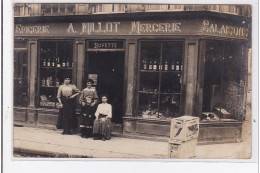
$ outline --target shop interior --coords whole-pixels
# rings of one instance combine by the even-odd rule
[[[242,71],[242,66],[243,64],[240,51],[239,44],[235,43],[211,42],[207,42],[206,48],[205,69],[204,76],[203,99],[203,109],[202,107],[203,114],[202,116],[206,119],[219,120],[220,118],[229,119],[234,119],[238,120],[243,113],[243,102],[244,89],[245,84],[241,77]]]
[[[86,65],[85,76],[94,80],[94,87],[96,87],[99,98],[103,94],[108,95],[108,103],[112,104],[113,116],[112,121],[115,123],[122,123],[123,110],[123,106],[124,72],[124,52],[98,52],[88,52],[86,58],[87,56]]]

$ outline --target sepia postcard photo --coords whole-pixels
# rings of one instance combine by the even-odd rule
[[[13,157],[18,159],[25,158],[78,158],[148,159],[250,159],[252,155],[252,111],[251,106],[252,98],[252,4],[227,4],[121,3],[59,3],[56,1],[43,3],[13,3],[13,79]]]

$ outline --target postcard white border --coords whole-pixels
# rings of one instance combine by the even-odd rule
[[[13,130],[12,123],[12,115],[13,111],[12,107],[13,83],[13,78],[12,74],[13,66],[13,18],[12,3],[17,2],[70,2],[87,3],[96,2],[141,3],[175,3],[202,4],[206,4],[210,2],[206,0],[173,0],[175,1],[167,0],[160,2],[153,0],[144,0],[140,1],[128,0],[108,0],[110,1],[92,0],[85,1],[76,0],[72,1],[66,0],[59,1],[55,0],[47,0],[41,1],[37,0],[31,1],[22,0],[18,1],[4,1],[4,21],[3,48],[4,52],[3,61],[3,72],[4,77],[2,86],[4,90],[3,95],[3,128],[4,134],[3,138],[4,144],[3,152],[4,160],[4,172],[35,172],[37,169],[37,172],[96,172],[130,172],[137,171],[156,172],[160,171],[169,172],[183,172],[190,171],[195,172],[227,172],[227,170],[238,173],[241,172],[252,172],[256,171],[256,163],[258,160],[258,136],[259,132],[258,125],[259,120],[258,115],[259,104],[258,101],[258,81],[259,77],[258,74],[259,62],[258,57],[259,53],[258,50],[259,43],[258,26],[259,18],[258,14],[259,8],[258,0],[212,0],[211,4],[251,4],[253,8],[253,16],[252,21],[253,25],[252,42],[252,82],[252,136],[252,159],[204,159],[174,160],[142,159],[142,161],[134,159],[76,159],[41,159],[41,161],[37,161],[34,159],[14,159],[12,157],[12,134]]]

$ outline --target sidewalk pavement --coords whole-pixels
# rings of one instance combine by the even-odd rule
[[[61,135],[62,131],[60,130],[54,130],[34,128],[24,127],[14,127],[14,142],[13,146],[15,152],[35,154],[56,157],[64,157],[97,158],[144,158],[148,159],[153,158],[159,159],[160,158],[168,158],[168,143],[166,142],[151,141],[145,140],[124,138],[120,137],[112,137],[111,140],[105,141],[81,138],[79,134],[69,135]],[[196,156],[194,159],[242,159],[251,158],[251,118],[243,123],[242,142],[236,143],[201,145],[197,145]]]

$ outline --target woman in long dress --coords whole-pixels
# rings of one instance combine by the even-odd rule
[[[80,90],[74,85],[70,84],[71,80],[70,78],[65,78],[64,80],[64,84],[59,87],[57,95],[57,98],[59,102],[60,106],[60,119],[59,119],[57,124],[59,124],[60,128],[64,129],[63,133],[61,134],[71,134],[70,129],[75,128],[76,124],[77,126],[76,119],[76,110],[75,112],[76,106],[76,96],[80,94]]]
[[[93,123],[95,119],[95,114],[94,116],[97,107],[98,97],[96,89],[92,87],[94,81],[90,79],[89,78],[86,82],[87,87],[81,92],[81,96],[80,97],[79,102],[81,106],[80,126],[81,136],[81,137],[86,138],[90,137],[92,135],[93,127]]]
[[[94,122],[93,132],[94,138],[94,140],[101,139],[105,141],[105,140],[109,140],[111,138],[112,124],[111,120],[112,116],[112,107],[111,105],[107,103],[108,98],[107,95],[103,95],[102,98],[102,103],[98,105],[98,107],[96,113],[95,112],[96,119]]]

